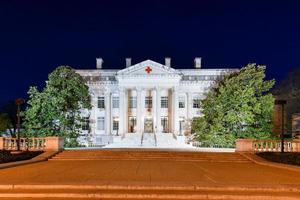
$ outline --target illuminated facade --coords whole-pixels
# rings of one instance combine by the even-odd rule
[[[81,142],[98,145],[103,145],[114,142],[113,140],[114,136],[125,136],[131,133],[136,134],[145,132],[150,133],[171,133],[177,135],[184,135],[190,132],[190,123],[193,117],[201,116],[201,109],[200,100],[204,98],[206,93],[212,86],[217,79],[221,78],[225,74],[237,70],[235,69],[201,69],[201,58],[194,58],[194,69],[187,69],[171,68],[171,58],[166,58],[163,64],[148,60],[132,65],[130,57],[126,59],[126,67],[120,70],[102,69],[103,59],[97,58],[97,68],[92,70],[76,70],[87,82],[92,100],[92,109],[88,111],[83,111],[82,114],[86,121],[82,133]]]

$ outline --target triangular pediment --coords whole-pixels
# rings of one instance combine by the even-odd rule
[[[180,72],[175,69],[156,62],[151,60],[146,60],[142,62],[141,62],[126,68],[121,70],[116,73],[119,75],[135,75],[133,76],[140,75],[172,75],[180,74],[178,73]]]

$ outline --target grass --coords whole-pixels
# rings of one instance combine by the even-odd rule
[[[16,154],[12,154],[11,151],[2,150],[1,152],[0,150],[0,164],[3,163],[19,161],[26,160],[30,159],[43,153],[42,151],[26,151]]]
[[[300,166],[300,153],[290,152],[283,153],[277,152],[263,152],[261,153],[257,153],[257,155],[269,161],[281,163],[295,165]]]

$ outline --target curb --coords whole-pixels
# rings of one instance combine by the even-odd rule
[[[60,152],[58,151],[53,151],[49,152],[44,152],[41,154],[29,160],[18,161],[14,162],[4,163],[0,164],[0,169],[3,169],[13,167],[24,165],[31,164],[39,162],[46,161],[50,158],[57,154],[58,153]]]
[[[166,190],[179,191],[223,191],[234,192],[238,191],[243,192],[247,191],[252,192],[258,191],[261,192],[300,192],[300,188],[299,185],[293,185],[261,186],[250,186],[246,185],[242,186],[238,185],[215,185],[209,186],[193,185],[138,185],[120,184],[112,185],[114,184],[91,185],[41,185],[39,184],[35,185],[10,184],[6,185],[0,185],[0,192],[4,190],[60,190],[58,189],[67,190],[142,190],[140,191],[147,190],[151,190],[162,191]]]

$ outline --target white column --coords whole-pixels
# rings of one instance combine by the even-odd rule
[[[124,122],[123,125],[124,136],[128,131],[128,127],[127,129],[128,125],[128,91],[126,88],[124,91],[124,102],[123,106],[124,104],[123,112],[124,110],[123,115]]]
[[[144,132],[144,126],[145,110],[145,91],[147,90],[142,89],[141,92],[141,103],[140,101],[141,105],[141,125],[140,129],[141,127],[141,132]]]
[[[173,116],[173,132],[176,134],[178,134],[179,129],[178,108],[178,92],[176,87],[174,87],[172,93],[172,98],[173,102],[172,100]]]
[[[123,135],[124,133],[124,99],[125,95],[124,92],[124,88],[119,88],[119,132],[118,130],[119,134],[119,135]]]
[[[156,121],[157,133],[161,133],[161,96],[160,92],[161,92],[159,87],[156,87]]]
[[[151,113],[153,121],[153,132],[155,133],[157,132],[157,128],[156,123],[157,125],[156,112],[157,104],[156,91],[155,89],[151,89],[150,91],[152,98],[152,108]]]
[[[186,106],[187,114],[187,118],[189,121],[192,117],[192,93],[188,92],[189,93],[186,93],[187,97]]]
[[[111,93],[108,89],[105,94],[105,130],[106,134],[110,135],[111,133],[111,108],[110,110],[111,104]]]
[[[137,87],[136,89],[137,97],[137,110],[136,114],[137,124],[137,133],[141,133],[142,131],[141,127],[142,123],[142,118],[141,114],[142,108],[142,103],[141,92],[141,88]]]

